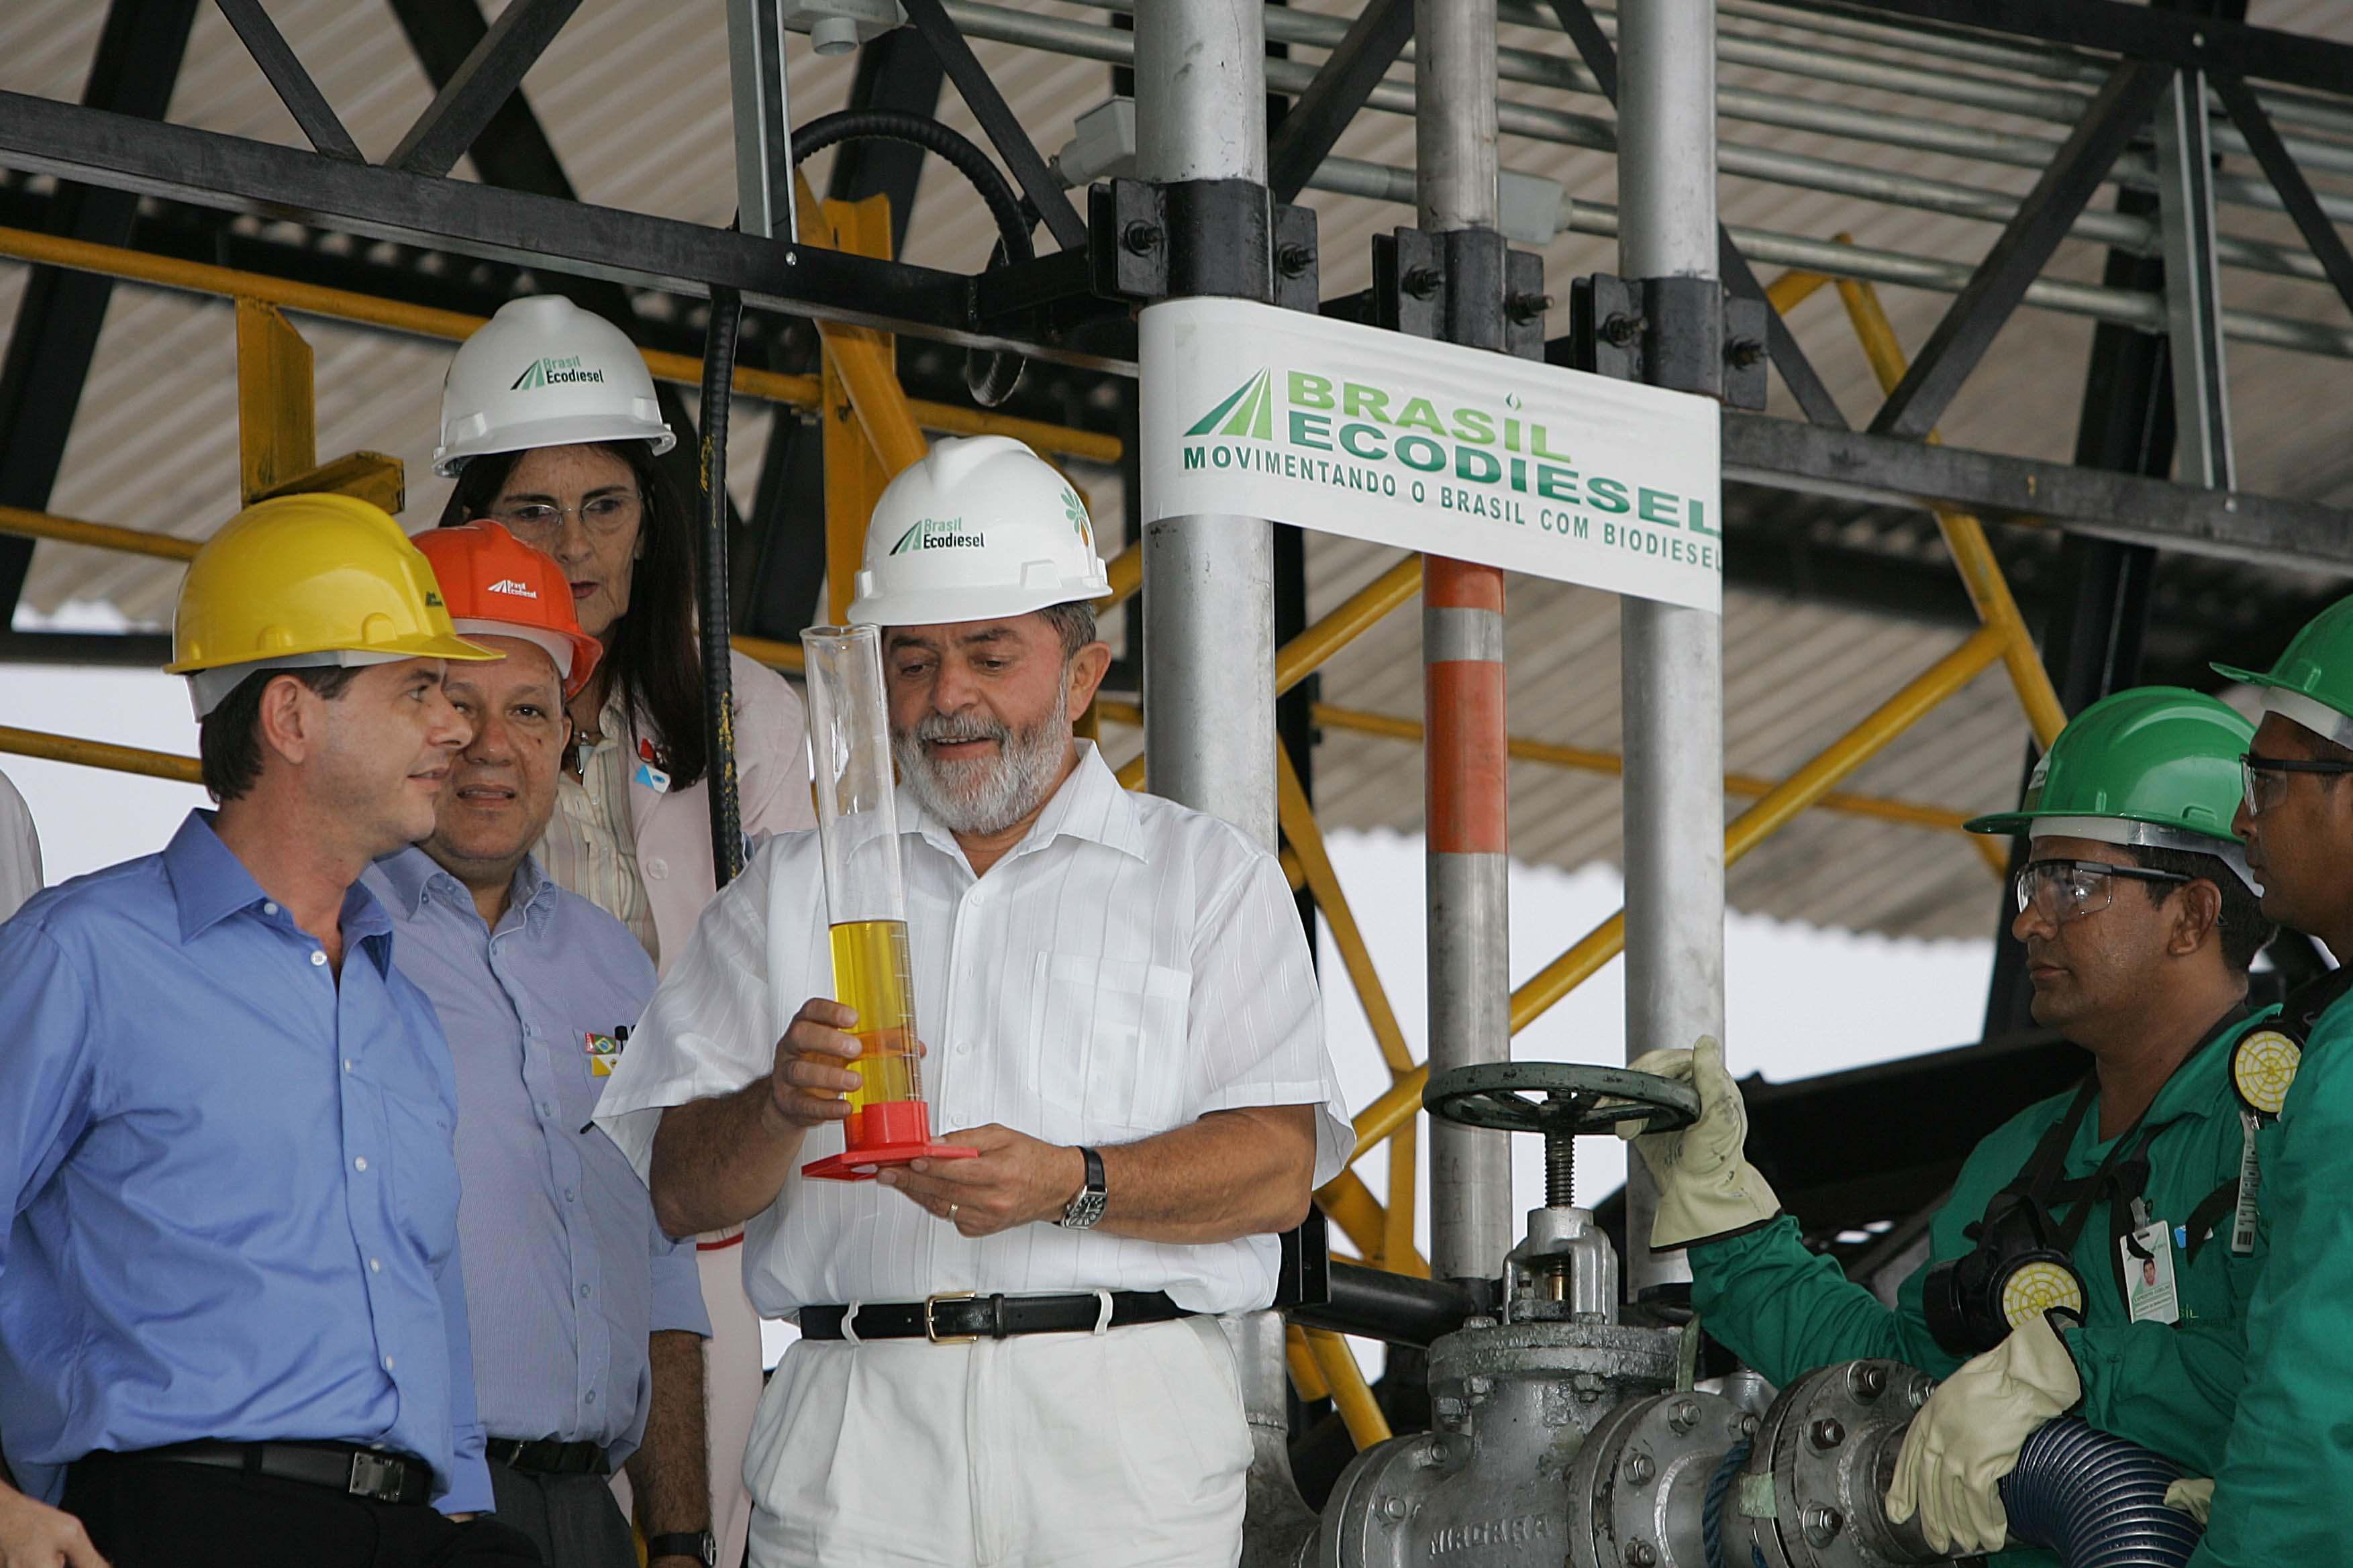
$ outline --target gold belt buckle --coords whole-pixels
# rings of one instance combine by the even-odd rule
[[[934,1314],[936,1305],[943,1301],[974,1300],[976,1295],[976,1291],[965,1290],[931,1294],[923,1301],[923,1327],[926,1339],[934,1344],[959,1344],[976,1342],[980,1336],[976,1334],[949,1335],[944,1336],[937,1331]]]

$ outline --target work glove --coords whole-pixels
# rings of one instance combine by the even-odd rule
[[[1966,1363],[1936,1389],[1909,1425],[1886,1499],[1888,1519],[1899,1524],[1918,1512],[1922,1532],[1932,1548],[1954,1554],[1997,1552],[2007,1542],[2007,1520],[1998,1484],[2013,1468],[2026,1439],[2042,1425],[2072,1409],[2081,1400],[2081,1378],[2052,1319],[2073,1315],[2056,1311],[2031,1318],[1995,1348]]]
[[[1642,1132],[1637,1123],[1620,1123],[1620,1134],[1630,1139],[1658,1184],[1660,1195],[1650,1240],[1653,1250],[1667,1250],[1754,1227],[1778,1215],[1781,1207],[1772,1189],[1743,1155],[1747,1125],[1745,1105],[1736,1083],[1725,1068],[1721,1045],[1714,1037],[1701,1037],[1694,1049],[1666,1048],[1649,1052],[1630,1065],[1632,1069],[1694,1086],[1700,1100],[1700,1116],[1689,1126],[1675,1131]]]
[[[2202,1527],[2209,1522],[2215,1486],[2213,1479],[2201,1478],[2192,1479],[2186,1478],[2173,1481],[2168,1487],[2163,1500],[2166,1506],[2189,1514]]]

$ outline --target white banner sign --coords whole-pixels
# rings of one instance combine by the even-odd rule
[[[1153,304],[1141,316],[1142,500],[1146,521],[1203,513],[1242,514],[1718,613],[1721,608],[1720,411],[1711,400],[1254,303],[1199,298]]]

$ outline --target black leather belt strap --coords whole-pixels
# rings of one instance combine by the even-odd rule
[[[1187,1314],[1164,1293],[1115,1291],[1008,1296],[1002,1294],[946,1293],[912,1303],[859,1303],[849,1333],[843,1331],[850,1308],[832,1305],[804,1307],[797,1316],[802,1337],[818,1341],[927,1339],[936,1343],[957,1343],[1036,1333],[1092,1332],[1104,1318],[1104,1294],[1109,1297],[1108,1328],[1173,1321]]]
[[[221,1468],[315,1485],[344,1494],[392,1504],[422,1505],[427,1501],[432,1489],[432,1469],[417,1457],[334,1443],[247,1443],[202,1440],[122,1454],[123,1459],[164,1461]]]
[[[604,1447],[591,1441],[564,1442],[550,1438],[526,1440],[491,1437],[485,1446],[488,1460],[519,1471],[538,1474],[610,1474]]]

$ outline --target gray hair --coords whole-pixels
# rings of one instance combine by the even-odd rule
[[[1060,634],[1065,662],[1098,637],[1097,618],[1093,602],[1087,600],[1076,600],[1048,606],[1037,612]]]

